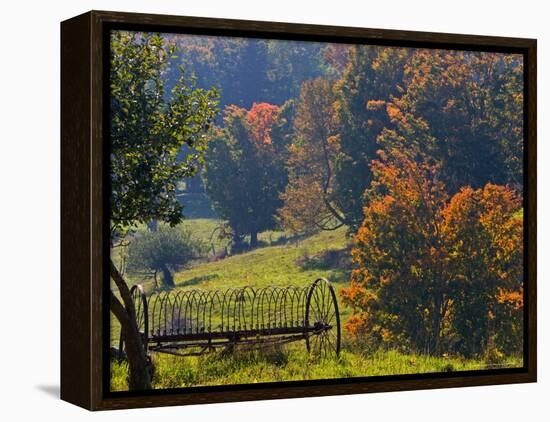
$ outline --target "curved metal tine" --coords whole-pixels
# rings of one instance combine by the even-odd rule
[[[182,334],[186,335],[190,326],[190,316],[189,316],[191,311],[190,306],[191,308],[190,298],[193,290],[185,290],[182,296],[182,302],[181,306],[183,309],[183,327]],[[180,313],[179,317],[180,321],[182,319]]]
[[[302,326],[304,326],[305,328],[306,322],[306,317],[307,299],[309,294],[310,288],[310,286],[305,286],[302,288],[301,297],[301,316]]]
[[[151,315],[151,325],[150,329],[151,331],[151,335],[155,336],[155,328],[158,336],[159,334],[160,336],[160,328],[158,325],[157,307],[159,303],[160,297],[160,293],[158,292],[153,292],[149,298],[149,309],[151,309],[152,310]]]
[[[251,322],[252,318],[249,318],[249,309],[253,303],[255,294],[255,290],[250,286],[245,286],[240,290],[238,298],[238,314],[239,330],[243,330],[246,331],[251,328]]]
[[[207,314],[206,312],[207,306],[210,300],[210,291],[205,291],[205,294],[201,296],[201,304],[202,314],[201,331],[203,332],[207,332],[207,327],[206,318]]]
[[[250,304],[249,314],[250,318],[249,320],[250,328],[252,331],[254,328],[255,320],[254,316],[256,303],[257,301],[257,290],[251,287],[249,288],[253,291],[252,296],[252,300]]]
[[[269,310],[270,312],[270,298],[272,287],[268,286],[263,288],[262,289],[261,294],[260,307],[259,307],[261,319],[261,329],[269,329],[270,327]],[[267,304],[267,325],[266,322],[266,302]]]
[[[181,289],[173,294],[173,302],[171,308],[171,334],[180,334],[180,324],[181,322],[179,318],[179,311],[177,315],[175,311],[181,309],[181,298],[183,294]],[[176,329],[174,331],[174,325]]]
[[[276,312],[277,323],[277,327],[282,327],[283,325],[284,313],[285,296],[286,292],[286,288],[284,287],[279,287],[278,289],[278,293],[276,297],[277,304],[278,308]]]
[[[229,312],[230,306],[229,302],[234,288],[229,288],[224,291],[223,296],[223,300],[221,308],[221,318],[220,331],[222,332],[229,331],[230,327],[230,317]]]
[[[275,301],[275,297],[277,293],[275,286],[271,286],[269,290],[268,297],[267,296],[268,302],[268,310],[267,314],[268,322],[268,328],[272,328],[276,325],[274,319],[275,311],[274,309],[276,304]]]
[[[280,327],[281,325],[281,314],[282,298],[284,290],[284,289],[277,286],[274,287],[273,298],[274,303],[273,301],[274,306],[273,313],[273,319],[274,327]]]
[[[307,289],[303,287],[299,288],[298,293],[299,298],[297,308],[298,315],[297,320],[297,324],[302,327],[304,326],[305,316],[305,308],[307,293]]]
[[[189,294],[187,296],[187,301],[185,311],[185,329],[186,333],[192,334],[195,327],[195,323],[193,321],[193,315],[195,304],[195,300],[196,290],[192,289],[194,290],[189,290]]]
[[[206,306],[208,302],[209,295],[208,291],[201,290],[201,294],[199,295],[198,314],[197,313],[198,321],[198,330],[201,332],[205,332],[206,322],[205,324],[206,310]]]
[[[265,287],[256,290],[255,311],[255,315],[256,329],[263,329],[264,327],[263,322],[264,324],[263,317],[263,297],[265,293]]]
[[[241,329],[241,311],[243,296],[243,292],[244,290],[241,286],[236,292],[233,304],[233,324],[235,328],[235,331],[240,331]]]
[[[238,308],[237,310],[238,302],[238,297],[242,290],[242,288],[237,288],[232,291],[232,293],[229,298],[230,300],[230,309],[232,309],[232,327],[230,328],[232,331],[236,331],[237,329]]]
[[[298,326],[299,322],[297,316],[297,307],[299,300],[299,296],[297,287],[293,286],[289,286],[287,289],[287,293],[288,299],[290,303],[288,304],[285,303],[285,308],[288,314],[288,309],[290,308],[290,321],[288,324],[287,316],[289,315],[285,315],[285,327],[287,324],[292,327]]]
[[[193,334],[196,330],[196,326],[194,317],[196,306],[196,299],[197,291],[194,289],[189,291],[189,295],[187,299],[187,312],[186,319],[188,327],[188,333]]]
[[[190,297],[190,308],[191,314],[190,312],[191,333],[195,333],[195,334],[199,333],[200,327],[199,328],[200,297],[203,292],[197,289],[192,289]]]
[[[283,319],[282,323],[284,327],[289,327],[289,320],[292,326],[292,313],[293,291],[293,286],[288,286],[284,288],[283,301]]]
[[[170,292],[163,292],[163,298],[162,298],[160,310],[161,314],[159,318],[159,321],[162,326],[162,335],[167,335],[168,333],[168,318],[167,316],[169,312],[169,307],[171,303],[170,298]]]
[[[216,330],[212,330],[212,317],[213,313],[216,309],[216,302],[218,306],[218,308],[222,308],[221,307],[220,290],[218,289],[211,292],[210,305],[208,313],[208,326],[207,330],[211,333],[215,331]],[[217,310],[221,311],[221,309]]]
[[[284,315],[283,327],[289,327],[289,319],[292,326],[292,315],[293,305],[292,307],[293,299],[293,286],[287,286],[284,290],[284,300],[283,307]],[[290,314],[290,319],[289,317]]]
[[[295,302],[297,301],[296,286],[289,286],[286,288],[285,299],[285,319],[284,323],[285,327],[292,327],[296,325],[295,320]]]

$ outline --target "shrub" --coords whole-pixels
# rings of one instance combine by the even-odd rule
[[[150,270],[154,274],[156,280],[156,273],[161,271],[163,286],[168,287],[174,287],[173,271],[183,267],[192,260],[200,257],[204,248],[200,241],[193,239],[191,234],[187,229],[179,228],[160,227],[158,231],[146,232],[136,236],[129,244],[128,249],[128,271]]]

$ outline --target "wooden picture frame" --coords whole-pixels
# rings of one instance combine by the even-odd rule
[[[298,24],[97,11],[91,11],[61,23],[61,399],[91,410],[115,409],[330,395],[536,382],[537,376],[536,297],[536,79],[536,40],[528,39]],[[106,332],[109,323],[107,261],[105,254],[110,245],[104,230],[110,215],[106,214],[105,164],[109,157],[105,143],[108,114],[106,98],[109,94],[105,71],[109,55],[108,33],[110,29],[201,34],[300,40],[374,44],[378,45],[518,53],[524,56],[524,272],[524,368],[429,374],[421,374],[339,379],[189,388],[184,390],[153,390],[145,392],[110,393],[106,372],[109,356]]]

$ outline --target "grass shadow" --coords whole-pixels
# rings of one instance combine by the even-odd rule
[[[204,282],[211,281],[219,278],[219,274],[209,274],[207,275],[199,276],[186,280],[182,282],[178,282],[176,283],[176,287],[187,287],[196,285],[200,284]]]

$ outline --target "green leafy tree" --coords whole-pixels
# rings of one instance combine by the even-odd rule
[[[110,203],[111,207],[110,224],[112,243],[116,243],[130,229],[138,223],[148,223],[155,219],[175,226],[182,218],[182,207],[176,198],[176,181],[195,174],[206,148],[207,140],[205,134],[217,112],[217,91],[194,88],[193,81],[186,80],[182,68],[179,79],[170,92],[165,92],[163,77],[167,69],[170,57],[175,53],[173,46],[168,44],[158,35],[116,31],[111,34],[110,79],[111,192]],[[111,260],[111,277],[118,291],[118,296],[111,290],[110,309],[120,323],[129,363],[129,384],[131,390],[149,389],[151,378],[150,366],[137,328],[135,310],[128,286],[118,269]],[[178,153],[185,144],[189,147],[186,158],[177,160]]]
[[[286,148],[292,126],[291,118],[292,103],[285,104],[282,108],[266,103],[254,104],[249,111],[235,106],[226,107],[224,119],[224,127],[213,130],[213,138],[206,156],[206,163],[203,175],[207,194],[210,198],[216,211],[226,221],[232,230],[234,249],[239,250],[244,247],[244,236],[250,235],[250,247],[257,246],[257,235],[262,231],[275,227],[276,223],[275,217],[276,211],[282,204],[280,194],[287,184],[287,174],[285,166]]]

